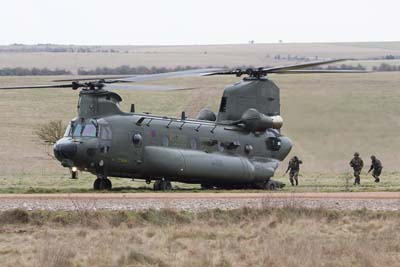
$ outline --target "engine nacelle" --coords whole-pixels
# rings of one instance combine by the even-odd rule
[[[201,109],[197,116],[197,119],[200,120],[212,121],[216,121],[217,118],[215,113],[209,109],[208,108],[204,108],[202,109]]]
[[[268,128],[279,129],[281,128],[283,124],[283,120],[281,116],[277,115],[278,116],[268,116],[261,113],[257,110],[252,108],[247,110],[243,113],[241,118],[240,123],[242,123],[246,129],[252,132],[256,132],[259,131],[261,132],[267,130]]]

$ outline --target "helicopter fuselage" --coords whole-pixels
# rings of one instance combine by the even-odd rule
[[[149,180],[156,179],[164,179],[189,183],[232,184],[255,183],[264,181],[273,176],[279,161],[283,160],[291,149],[291,141],[274,130],[268,130],[262,133],[251,133],[238,126],[228,126],[206,121],[192,120],[185,120],[140,114],[125,113],[100,118],[95,124],[90,121],[83,125],[79,120],[73,121],[64,138],[59,141],[55,147],[64,146],[72,146],[76,147],[75,153],[55,152],[58,159],[67,167],[75,167],[95,174],[102,173],[108,176],[128,178],[136,178]]]
[[[63,138],[55,144],[54,151],[56,158],[66,167],[76,167],[80,170],[90,172],[97,175],[150,180],[166,179],[172,181],[218,185],[247,184],[263,183],[273,176],[279,162],[283,160],[290,151],[292,145],[290,139],[281,135],[279,131],[273,128],[260,131],[249,131],[242,126],[230,125],[216,121],[198,120],[182,118],[178,119],[147,114],[127,113],[120,111],[118,103],[122,100],[117,94],[102,90],[92,91],[93,90],[81,91],[78,106],[78,118],[72,120]]]

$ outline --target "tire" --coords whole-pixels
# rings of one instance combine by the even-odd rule
[[[267,185],[267,189],[273,191],[275,191],[277,188],[277,186],[275,182],[268,181],[266,185]]]
[[[214,188],[214,186],[210,184],[201,184],[201,189],[204,190],[210,190]]]
[[[106,190],[111,190],[112,188],[112,184],[111,180],[107,178],[106,180],[105,178],[106,182],[105,180],[106,186]]]
[[[97,178],[94,182],[93,186],[93,190],[96,191],[100,190],[100,184],[102,179],[101,178]]]
[[[102,178],[104,179],[100,179],[99,189],[102,190],[111,190],[112,186],[112,185],[111,181],[107,178]]]
[[[153,188],[154,191],[160,191],[160,185],[161,181],[160,180],[156,180],[154,183]]]
[[[160,181],[160,190],[163,191],[168,191],[172,190],[172,186],[170,181],[164,180],[165,181]]]

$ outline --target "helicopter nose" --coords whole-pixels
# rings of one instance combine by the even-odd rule
[[[76,155],[77,151],[77,145],[74,143],[58,143],[60,144],[55,144],[53,148],[55,157],[59,160],[67,159],[71,159]]]

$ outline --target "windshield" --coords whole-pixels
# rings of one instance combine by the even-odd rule
[[[92,124],[89,124],[85,125],[82,131],[82,136],[87,137],[96,137],[96,131],[97,131],[96,127]]]
[[[75,123],[70,131],[68,136],[71,136],[71,132],[72,133],[72,137],[97,137],[97,127],[92,123],[87,124]]]
[[[68,124],[68,125],[65,131],[64,136],[65,137],[71,136],[71,124]]]

